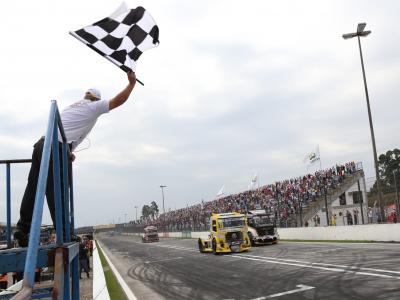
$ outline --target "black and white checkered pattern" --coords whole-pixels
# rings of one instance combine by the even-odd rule
[[[142,7],[138,7],[135,9],[128,9],[124,3],[115,13],[110,16],[80,30],[69,32],[75,37],[97,52],[101,55],[108,59],[126,72],[131,70],[135,71],[136,67],[136,63],[141,54],[146,50],[154,47],[159,44],[159,29],[151,15]]]

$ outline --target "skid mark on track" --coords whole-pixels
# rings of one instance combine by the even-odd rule
[[[223,256],[221,257],[228,258],[245,259],[267,263],[292,266],[296,267],[317,269],[325,271],[334,272],[340,272],[348,274],[371,276],[382,278],[388,278],[400,280],[400,276],[395,275],[400,275],[400,271],[395,271],[383,269],[368,268],[353,266],[334,264],[312,262],[301,260],[290,259],[286,259],[271,257],[251,255],[244,253],[240,254],[235,254]],[[175,250],[193,252],[199,252],[191,248],[182,247],[178,246],[162,244],[148,244],[153,246]],[[283,256],[281,252],[279,256]],[[385,273],[387,274],[380,274]]]
[[[175,258],[170,258],[157,260],[151,261],[146,261],[145,264],[160,262],[162,262],[174,260],[182,259],[182,257],[177,257]]]
[[[230,256],[239,259],[245,259],[254,261],[258,261],[266,263],[299,267],[304,268],[309,268],[316,269],[333,272],[341,272],[347,274],[361,275],[372,276],[383,278],[388,278],[400,280],[400,276],[387,275],[383,274],[366,272],[352,271],[350,270],[351,266],[345,266],[345,268],[341,268],[336,265],[331,265],[331,267],[324,267],[315,265],[319,263],[314,263],[302,261],[298,261],[278,259],[256,256],[242,254],[240,255],[235,254]],[[383,271],[398,273],[395,271],[385,270]],[[353,267],[356,269],[361,269],[357,267]]]

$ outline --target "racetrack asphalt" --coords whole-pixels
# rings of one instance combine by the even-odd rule
[[[400,299],[400,244],[319,243],[281,242],[275,245],[253,247],[249,252],[222,255],[204,254],[199,253],[196,239],[162,239],[157,243],[142,243],[139,237],[105,233],[95,236],[127,284],[139,300],[156,299],[260,299],[327,299],[331,300],[346,299]]]

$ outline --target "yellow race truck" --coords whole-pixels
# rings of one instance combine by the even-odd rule
[[[215,254],[223,253],[240,252],[246,251],[251,248],[251,242],[249,238],[245,215],[235,212],[233,213],[229,213],[213,214],[210,219],[210,233],[207,239],[199,238],[198,243],[199,250],[201,253],[212,252]]]

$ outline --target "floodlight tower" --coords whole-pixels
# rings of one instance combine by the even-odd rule
[[[162,191],[163,208],[163,210],[164,227],[166,226],[165,223],[165,212],[164,197],[164,188],[168,187],[165,185],[160,185],[160,187]]]
[[[357,37],[358,41],[361,64],[364,83],[364,87],[365,91],[367,105],[369,121],[371,136],[373,150],[374,162],[376,176],[378,195],[378,199],[380,210],[380,219],[382,223],[384,216],[384,212],[382,204],[382,197],[380,179],[378,165],[378,161],[376,147],[374,131],[371,112],[367,84],[364,65],[361,44],[360,37],[365,37],[369,35],[372,31],[364,31],[365,27],[366,27],[366,23],[359,23],[357,26],[357,32],[344,34],[341,36],[345,39],[349,39]]]

